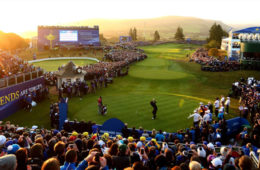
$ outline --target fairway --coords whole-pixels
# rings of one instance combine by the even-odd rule
[[[76,59],[72,60],[68,59],[63,59],[65,60],[56,60],[44,61],[33,63],[33,65],[43,68],[46,71],[55,71],[59,69],[57,68],[63,65],[66,65],[69,61],[73,61],[74,63],[75,64],[79,66],[84,66],[84,65],[96,63],[96,61],[84,59],[80,60],[82,59]]]
[[[158,130],[162,129],[163,131],[174,132],[182,128],[189,128],[192,124],[192,119],[187,119],[188,115],[197,107],[201,101],[205,103],[223,95],[227,95],[233,82],[239,80],[241,76],[247,77],[250,76],[260,79],[260,72],[252,71],[218,72],[201,72],[199,64],[189,63],[186,55],[191,53],[199,46],[180,44],[164,44],[141,47],[149,57],[145,60],[130,66],[129,75],[124,77],[115,78],[113,84],[109,84],[108,88],[99,89],[96,94],[89,94],[81,100],[77,97],[73,97],[69,102],[69,109],[68,116],[70,120],[75,120],[94,121],[100,124],[110,118],[117,118],[128,123],[130,127],[136,126],[137,128],[141,126],[146,129],[151,130],[154,128]],[[40,103],[34,108],[32,112],[19,111],[6,119],[22,126],[30,126],[36,124],[40,127],[50,127],[49,108],[51,102],[57,101],[57,96],[51,96],[51,101],[47,101]],[[108,107],[108,114],[105,116],[98,115],[97,106],[97,98],[102,95],[103,103]],[[157,99],[158,111],[158,119],[152,121],[152,109],[150,105],[152,98]],[[226,117],[230,118],[237,115],[238,102],[237,99],[231,99],[231,114]]]

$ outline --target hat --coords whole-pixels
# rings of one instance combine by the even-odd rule
[[[115,136],[120,140],[122,139],[122,136],[120,135]]]
[[[14,143],[13,140],[10,140],[6,142],[5,145],[6,149],[9,145],[12,145]]]
[[[18,144],[11,144],[13,145],[9,145],[7,148],[8,155],[9,154],[15,154],[18,149],[19,151],[20,147]]]
[[[6,141],[6,137],[2,135],[0,135],[0,145],[3,145]]]
[[[221,162],[220,158],[216,158],[211,161],[212,164],[215,168],[219,166],[222,166],[222,160]]]
[[[208,143],[210,144],[207,144],[207,147],[212,150],[215,150],[214,145],[212,143]]]
[[[204,149],[202,148],[204,147],[199,147],[197,150],[199,158],[200,157],[205,158],[206,157],[206,153]]]
[[[206,145],[208,144],[207,141],[203,141],[203,144]]]
[[[75,131],[73,131],[72,134],[72,136],[78,136],[78,133]]]
[[[105,142],[101,140],[97,142],[99,143],[98,144],[102,147],[104,144],[105,146]]]
[[[19,127],[18,126],[17,131],[24,130],[24,127]]]
[[[129,136],[128,139],[129,142],[132,142],[134,140],[132,136]]]
[[[109,133],[104,133],[103,135],[108,138],[109,137]]]
[[[191,144],[195,144],[192,140],[190,143],[191,146]]]
[[[55,135],[60,132],[58,130],[54,130],[53,133]]]
[[[69,121],[67,119],[63,122],[67,123]]]
[[[37,125],[33,125],[31,129],[35,129],[34,130],[38,128],[38,126]]]
[[[69,141],[74,141],[76,138],[76,136],[70,136],[69,139]]]
[[[221,146],[221,142],[217,141],[216,144],[217,147],[220,147]]]
[[[93,140],[95,140],[97,137],[97,135],[95,134],[90,138]]]
[[[84,137],[88,137],[89,136],[88,132],[83,132],[83,135]]]
[[[123,144],[119,146],[119,151],[125,153],[126,151],[127,146],[124,144]]]
[[[151,141],[156,142],[156,139],[154,138],[152,138]]]
[[[141,139],[139,140],[144,142],[146,139],[146,137],[142,136],[139,138]]]
[[[137,148],[141,148],[143,145],[144,144],[140,141],[138,141],[136,146]]]

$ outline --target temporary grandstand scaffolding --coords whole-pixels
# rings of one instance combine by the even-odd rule
[[[35,79],[36,78],[41,77],[43,74],[44,73],[42,69],[40,69],[38,70],[26,73],[22,73],[15,75],[10,76],[5,78],[1,78],[0,81],[0,89],[3,88],[4,88],[15,85],[21,83],[31,80]]]

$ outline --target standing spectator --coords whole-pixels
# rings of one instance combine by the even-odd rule
[[[227,97],[227,100],[225,101],[226,111],[227,115],[229,113],[230,99],[230,97]]]
[[[214,103],[215,109],[215,117],[218,117],[218,115],[220,104],[219,98],[217,97]]]

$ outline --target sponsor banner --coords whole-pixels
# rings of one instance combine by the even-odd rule
[[[35,90],[37,90],[44,86],[44,79],[42,76],[41,78],[37,78],[29,81],[9,87],[1,89],[0,90],[0,120],[1,120],[9,116],[14,113],[19,109],[21,108],[21,101],[25,95]]]

